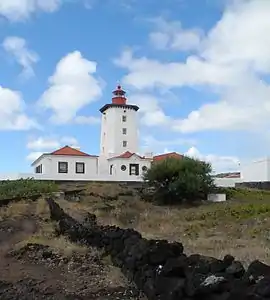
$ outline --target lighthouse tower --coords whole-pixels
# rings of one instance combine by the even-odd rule
[[[134,153],[138,153],[138,135],[137,112],[139,110],[139,106],[127,104],[127,98],[125,97],[126,93],[119,84],[113,92],[112,102],[103,106],[100,110],[102,114],[101,130],[100,149],[100,155],[107,158],[114,156],[120,155],[127,151]]]

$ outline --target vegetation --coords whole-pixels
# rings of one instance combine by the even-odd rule
[[[152,239],[165,239],[182,242],[187,253],[199,253],[221,258],[226,254],[232,254],[238,259],[249,264],[254,258],[270,263],[270,250],[269,246],[270,240],[270,191],[229,188],[219,190],[229,195],[229,201],[221,203],[214,203],[202,202],[197,206],[175,205],[158,205],[154,202],[142,201],[139,196],[121,196],[125,188],[120,189],[118,184],[104,184],[99,193],[96,183],[88,183],[88,191],[94,189],[96,196],[94,197],[85,193],[79,202],[61,201],[61,206],[70,214],[76,217],[81,216],[86,212],[96,213],[99,223],[106,225],[115,225],[126,228],[133,228],[141,232],[144,237]],[[113,194],[115,197],[115,189],[118,189],[118,198],[111,201]],[[104,199],[103,191],[106,187],[108,198]],[[101,197],[97,197],[100,192]]]
[[[21,179],[19,180],[11,180],[1,181],[0,184],[0,201],[4,199],[23,198],[39,195],[46,193],[50,193],[56,191],[57,191],[57,186],[55,183],[47,181],[40,181],[32,179]]]
[[[154,164],[144,173],[144,179],[149,185],[155,189],[155,193],[153,195],[153,201],[165,204],[179,204],[185,202],[192,202],[197,200],[206,199],[206,195],[214,188],[214,182],[211,173],[212,169],[210,164],[205,162],[189,158],[184,158],[180,160],[175,158],[170,158]]]
[[[86,212],[95,213],[100,223],[106,225],[113,225],[132,228],[142,233],[145,238],[176,240],[183,243],[187,253],[199,253],[216,257],[220,257],[229,253],[244,262],[248,263],[257,258],[270,264],[270,250],[269,246],[270,240],[270,191],[233,188],[216,188],[216,192],[223,192],[227,194],[228,201],[223,203],[209,203],[205,202],[195,207],[181,205],[181,200],[179,205],[156,205],[156,202],[148,202],[141,200],[133,189],[114,183],[85,183],[85,188],[79,192],[79,201],[61,201],[61,206],[71,215],[76,218],[82,218]],[[46,201],[40,200],[34,203],[25,201],[12,203],[7,207],[1,209],[0,219],[11,219],[15,217],[28,216],[30,213],[43,218],[39,222],[39,229],[28,237],[24,242],[36,242],[48,245],[53,248],[57,248],[66,253],[86,251],[82,249],[78,249],[67,241],[54,235],[54,228],[57,224],[48,223],[49,216]],[[29,205],[32,205],[32,213]]]

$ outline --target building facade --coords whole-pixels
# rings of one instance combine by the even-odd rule
[[[111,103],[106,104],[100,109],[101,115],[100,152],[99,156],[95,155],[91,155],[71,147],[67,145],[62,148],[50,153],[44,153],[31,164],[34,169],[35,178],[53,180],[81,180],[134,181],[141,181],[143,173],[149,168],[154,161],[158,161],[170,156],[182,158],[182,155],[175,153],[169,153],[165,155],[161,155],[153,156],[152,153],[144,155],[139,155],[138,118],[137,114],[139,107],[135,105],[131,105],[127,103],[126,93],[122,89],[119,85],[113,94]]]

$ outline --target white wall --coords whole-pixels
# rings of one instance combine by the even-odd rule
[[[113,175],[110,176],[113,177],[118,178],[119,181],[129,180],[136,181],[141,181],[141,177],[143,174],[142,167],[145,166],[148,168],[152,167],[151,166],[151,160],[146,159],[142,159],[135,155],[128,159],[121,158],[117,158],[109,159],[108,162],[108,174],[110,174],[110,166],[113,165]],[[129,175],[129,168],[130,164],[139,164],[139,174],[138,176],[134,175]],[[122,172],[121,168],[122,164],[126,166],[126,170]]]
[[[126,108],[122,107],[109,107],[102,115],[100,152],[100,154],[108,157],[122,154],[127,151],[134,153],[138,153],[138,135],[137,116],[137,112],[133,109]],[[127,128],[127,134],[123,136],[122,128]],[[126,114],[126,122],[122,122],[122,116]],[[123,147],[123,141],[127,141],[127,147]]]
[[[127,160],[122,159],[117,161],[116,162],[116,158],[113,163],[115,164],[116,168],[114,177],[108,174],[93,174],[88,177],[80,177],[68,174],[59,174],[62,175],[67,175],[65,176],[54,175],[46,174],[20,173],[8,174],[0,174],[0,180],[16,180],[21,178],[25,179],[30,178],[34,178],[40,180],[66,180],[70,181],[74,180],[74,181],[78,180],[87,181],[138,181],[138,182],[142,181],[141,176],[129,176],[129,171],[127,166],[127,171],[124,172],[118,169],[120,165],[120,169],[122,164],[127,164]],[[234,187],[236,182],[242,182],[242,179],[238,178],[216,178],[214,183],[218,186],[223,187]],[[140,170],[143,165],[150,166],[150,162],[145,161],[140,163]],[[134,163],[138,162],[134,159]],[[75,174],[78,175],[80,174]]]
[[[215,185],[219,187],[235,187],[235,184],[238,183],[242,182],[243,180],[240,178],[215,178],[214,181]]]
[[[75,180],[87,179],[98,175],[98,158],[96,157],[77,156],[53,155],[46,155],[39,159],[33,167],[35,173],[35,167],[42,164],[42,174],[35,174],[35,176],[42,177],[42,175],[47,176],[54,178],[59,178],[64,181],[67,177]],[[68,173],[58,173],[58,162],[68,162]],[[76,162],[81,162],[85,163],[85,174],[76,174]]]
[[[265,158],[259,160],[248,163],[241,166],[241,171],[242,181],[245,182],[255,182],[266,181],[270,181],[270,160],[269,158]]]

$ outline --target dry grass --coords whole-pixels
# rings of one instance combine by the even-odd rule
[[[59,200],[59,204],[71,215],[76,218],[82,218],[85,212],[95,213],[100,223],[134,228],[140,232],[147,238],[152,238],[174,240],[182,242],[187,253],[199,253],[217,257],[221,257],[229,253],[241,260],[247,262],[257,259],[270,263],[270,193],[258,191],[232,191],[232,200],[225,203],[207,204],[196,207],[160,207],[140,200],[132,195],[130,190],[114,184],[90,184],[84,192],[80,202],[74,202]],[[84,253],[87,249],[69,242],[65,237],[56,237],[54,233],[56,224],[49,221],[49,210],[45,200],[41,199],[35,203],[25,201],[12,204],[5,208],[0,208],[0,220],[32,216],[38,220],[39,230],[20,244],[31,242],[44,244],[66,255],[70,255],[74,253]]]
[[[221,257],[229,253],[246,263],[248,263],[257,258],[270,264],[270,252],[269,248],[270,240],[270,192],[244,190],[244,191],[235,190],[231,196],[235,200],[231,200],[225,203],[218,203],[206,204],[196,207],[187,208],[183,207],[161,207],[142,201],[131,196],[122,196],[115,200],[105,200],[98,197],[90,197],[84,196],[81,202],[74,203],[61,200],[61,204],[67,211],[75,216],[81,215],[85,212],[91,212],[96,214],[100,223],[116,225],[123,227],[130,227],[134,228],[140,232],[147,238],[154,238],[181,241],[184,245],[186,253],[199,253],[217,257]],[[95,194],[98,194],[98,187],[95,187]],[[102,197],[105,191],[101,189]]]
[[[24,239],[17,243],[15,246],[16,249],[20,248],[24,246],[28,243],[35,243],[40,244],[47,245],[54,250],[65,256],[70,256],[75,253],[82,254],[89,252],[89,248],[76,244],[72,243],[66,238],[62,236],[55,236],[55,230],[57,225],[58,224],[50,221],[50,214],[48,205],[44,199],[40,198],[37,202],[27,201],[15,202],[5,207],[0,208],[0,221],[5,221],[25,219],[30,220],[34,223],[36,223],[37,231],[33,234],[27,235],[23,235]],[[96,250],[91,248],[91,252],[95,256],[101,254]]]
[[[0,221],[2,221],[8,219],[13,219],[22,217],[27,216],[31,213],[32,209],[33,206],[31,202],[23,201],[19,202],[14,202],[7,206],[3,207],[0,208]]]

